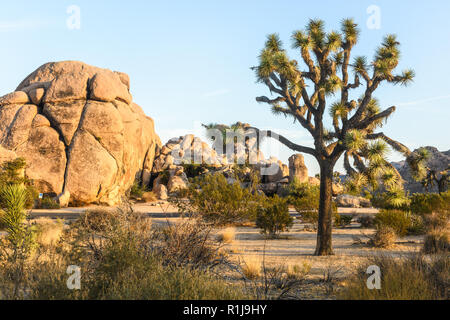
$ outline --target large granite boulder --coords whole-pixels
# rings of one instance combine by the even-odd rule
[[[75,61],[65,61],[45,64],[32,73],[17,87],[16,91],[0,98],[0,162],[21,156],[27,160],[26,174],[34,183],[39,192],[60,195],[64,203],[86,204],[93,203],[116,204],[137,178],[149,181],[155,154],[162,144],[155,132],[153,120],[145,115],[142,109],[132,101],[129,78],[126,74],[96,67]]]

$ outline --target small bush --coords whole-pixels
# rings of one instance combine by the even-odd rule
[[[257,227],[262,229],[262,233],[267,234],[272,237],[277,237],[279,233],[287,230],[293,225],[293,218],[290,216],[288,207],[287,200],[281,198],[276,195],[272,198],[267,199],[264,205],[258,208],[256,223]]]
[[[157,199],[156,195],[152,192],[144,192],[141,197],[143,201],[147,203],[149,202],[153,202],[157,201]]]
[[[220,232],[217,237],[219,242],[222,242],[228,244],[232,243],[235,239],[235,236],[236,232],[235,228],[226,228],[226,229]]]
[[[241,266],[242,272],[245,277],[250,280],[254,280],[260,278],[262,269],[262,265],[261,261],[257,258],[253,257],[248,257],[243,261],[243,265]]]
[[[391,248],[394,244],[396,240],[396,233],[393,228],[392,228],[388,226],[382,225],[377,227],[375,234],[370,238],[369,244],[373,245],[374,247],[381,248]]]
[[[341,227],[345,227],[351,224],[352,220],[353,220],[353,216],[351,215],[336,214],[335,217],[335,225]]]
[[[130,197],[135,199],[139,199],[142,198],[143,194],[148,191],[146,186],[143,186],[141,182],[137,180],[133,183],[133,184],[130,190]]]
[[[414,213],[419,214],[429,214],[433,212],[450,212],[450,191],[442,194],[430,193],[421,194],[417,193],[411,196],[410,210]]]
[[[406,258],[393,258],[389,256],[374,256],[365,264],[360,266],[354,276],[350,277],[347,281],[347,284],[339,293],[338,299],[354,300],[449,300],[448,281],[448,276],[450,273],[450,261],[446,255],[436,256],[430,259],[426,259],[420,255],[414,255]],[[367,277],[366,270],[369,265],[375,265],[379,267],[381,271],[381,290],[370,290],[367,286]]]
[[[230,185],[222,174],[208,174],[192,180],[187,190],[179,196],[188,198],[187,202],[183,200],[176,203],[180,212],[184,214],[198,213],[205,221],[210,222],[218,226],[240,224],[250,221],[255,221],[258,208],[264,201],[265,196],[253,193],[248,189],[243,188],[239,182],[237,181]]]
[[[60,239],[62,237],[64,226],[63,222],[60,220],[55,220],[47,218],[40,218],[34,221],[37,228],[37,236],[36,240],[40,245],[44,246],[48,246],[56,244]]]
[[[18,158],[14,160],[8,161],[3,163],[0,169],[0,190],[9,185],[21,185],[25,187],[26,193],[26,197],[25,208],[29,209],[33,207],[34,201],[37,197],[38,193],[33,186],[31,181],[25,176],[25,172],[26,162],[24,158]],[[0,207],[2,207],[2,200],[0,197]]]
[[[305,212],[301,212],[301,220],[303,223],[307,223],[312,224],[312,225],[317,227],[318,221],[318,211],[303,211]]]
[[[424,218],[422,216],[414,214],[411,214],[410,219],[410,225],[408,228],[408,232],[407,230],[408,235],[422,235],[426,233],[426,227],[424,222]]]
[[[367,214],[365,215],[361,215],[357,218],[357,222],[360,223],[362,228],[371,228],[375,226],[375,221],[374,223],[375,217],[372,215]]]
[[[37,203],[35,207],[37,209],[57,209],[61,208],[57,201],[52,198],[48,197],[43,197],[42,199],[37,201]]]
[[[432,230],[425,236],[423,249],[423,253],[428,254],[445,253],[450,252],[450,236],[448,230]]]
[[[319,209],[320,187],[318,186],[311,185],[307,183],[299,183],[296,179],[288,185],[287,190],[289,203],[294,206],[297,212],[301,213],[304,211],[313,211]]]
[[[410,213],[400,210],[382,210],[376,214],[374,224],[379,227],[384,226],[392,228],[395,233],[400,237],[404,236],[408,233],[408,229],[411,225],[411,217]]]
[[[447,229],[448,227],[449,221],[449,217],[450,217],[448,212],[434,212],[431,214],[427,214],[423,216],[423,219],[426,230],[431,231],[429,230],[443,229]]]

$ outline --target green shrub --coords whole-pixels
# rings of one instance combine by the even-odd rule
[[[200,214],[202,218],[209,222],[219,225],[237,224],[256,220],[257,209],[266,196],[253,193],[248,189],[242,187],[238,180],[230,185],[222,174],[208,174],[192,180],[187,191],[181,194],[180,197],[188,197],[188,202],[180,201],[176,203],[181,213],[195,213]]]
[[[422,235],[426,233],[426,227],[424,222],[424,218],[422,216],[415,214],[411,214],[410,219],[411,219],[410,224],[408,228],[408,234],[411,235]]]
[[[412,255],[414,256],[403,258],[393,258],[389,256],[374,256],[365,264],[360,266],[355,274],[346,280],[346,285],[339,293],[338,299],[353,300],[436,300],[440,299],[445,300],[449,300],[448,281],[448,276],[450,273],[450,261],[447,256],[443,255],[436,256],[428,259],[420,255]],[[379,267],[381,272],[381,289],[377,290],[369,289],[366,282],[368,277],[366,270],[369,265],[375,265]]]
[[[183,163],[182,166],[187,177],[190,178],[194,178],[199,176],[206,172],[208,170],[208,166],[204,164],[187,163]]]
[[[334,222],[335,220],[335,225],[339,227],[345,227],[351,224],[353,217],[352,215],[348,215],[340,214],[337,213],[336,212]]]
[[[25,176],[25,170],[26,164],[25,159],[21,158],[14,159],[16,160],[8,161],[3,163],[0,169],[0,190],[9,185],[24,185],[26,192],[26,198],[25,207],[28,209],[32,208],[34,204],[34,200],[38,197],[38,192],[33,186],[31,181]],[[0,197],[0,207],[2,207],[2,201]]]
[[[267,234],[272,237],[276,237],[280,232],[287,231],[293,224],[293,218],[290,216],[288,206],[287,200],[281,198],[276,195],[272,198],[268,198],[263,206],[259,207],[257,213],[256,226],[262,229],[262,233]]]
[[[411,225],[411,214],[407,212],[400,210],[382,210],[376,214],[374,222],[377,227],[384,226],[391,227],[398,236],[406,236]]]
[[[57,201],[52,198],[48,197],[43,197],[42,200],[37,201],[37,203],[35,207],[37,209],[59,209],[60,207],[60,206]]]
[[[300,213],[301,217],[301,221],[304,223],[307,223],[312,224],[315,226],[317,226],[318,222],[318,211],[304,211]]]
[[[144,193],[148,191],[147,187],[143,185],[142,184],[140,181],[136,180],[133,184],[130,190],[130,196],[135,199],[140,199],[143,195]]]
[[[396,188],[391,190],[380,193],[376,193],[372,196],[371,201],[372,206],[376,208],[385,209],[391,209],[408,210],[409,206],[410,200],[405,193],[403,189],[400,188]]]
[[[319,206],[320,192],[320,187],[306,183],[299,183],[297,179],[289,184],[287,188],[288,200],[291,205],[293,205],[297,212],[307,211],[318,210]]]
[[[419,193],[413,194],[411,197],[410,209],[413,213],[420,214],[429,214],[434,212],[443,211],[450,211],[450,191],[442,194],[432,193],[421,194]]]

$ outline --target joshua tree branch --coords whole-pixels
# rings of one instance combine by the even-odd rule
[[[396,108],[397,107],[393,106],[371,117],[365,119],[355,126],[356,129],[364,129],[374,122],[380,119],[383,119],[389,116],[394,112],[395,112]]]
[[[370,134],[366,136],[366,139],[373,140],[377,139],[381,139],[390,145],[392,148],[408,157],[411,153],[410,149],[404,145],[399,142],[392,139],[388,137],[381,132],[381,133]]]
[[[316,156],[316,151],[312,148],[295,144],[283,136],[280,135],[270,130],[268,130],[262,131],[257,128],[253,127],[249,127],[248,129],[252,129],[256,131],[258,135],[262,135],[276,139],[283,144],[292,150],[309,154],[315,156]]]

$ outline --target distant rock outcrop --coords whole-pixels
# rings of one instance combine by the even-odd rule
[[[441,152],[435,147],[428,146],[424,148],[427,149],[430,154],[430,157],[426,164],[429,168],[438,172],[442,171],[448,168],[450,164],[450,150],[445,152]],[[398,171],[404,180],[405,181],[404,185],[405,189],[413,193],[422,193],[426,191],[420,182],[414,180],[411,173],[408,163],[405,161],[398,162],[393,162],[392,164]],[[436,185],[429,191],[434,192],[439,192]]]
[[[95,67],[77,61],[66,61],[45,64],[32,73],[17,87],[16,91],[0,98],[0,162],[16,157],[24,157],[27,162],[26,174],[35,184],[39,192],[60,195],[64,206],[69,201],[73,203],[103,203],[112,205],[118,202],[121,196],[133,183],[136,177],[149,181],[155,154],[161,144],[159,138],[155,133],[153,120],[145,115],[142,109],[131,100],[129,76],[125,74]]]

